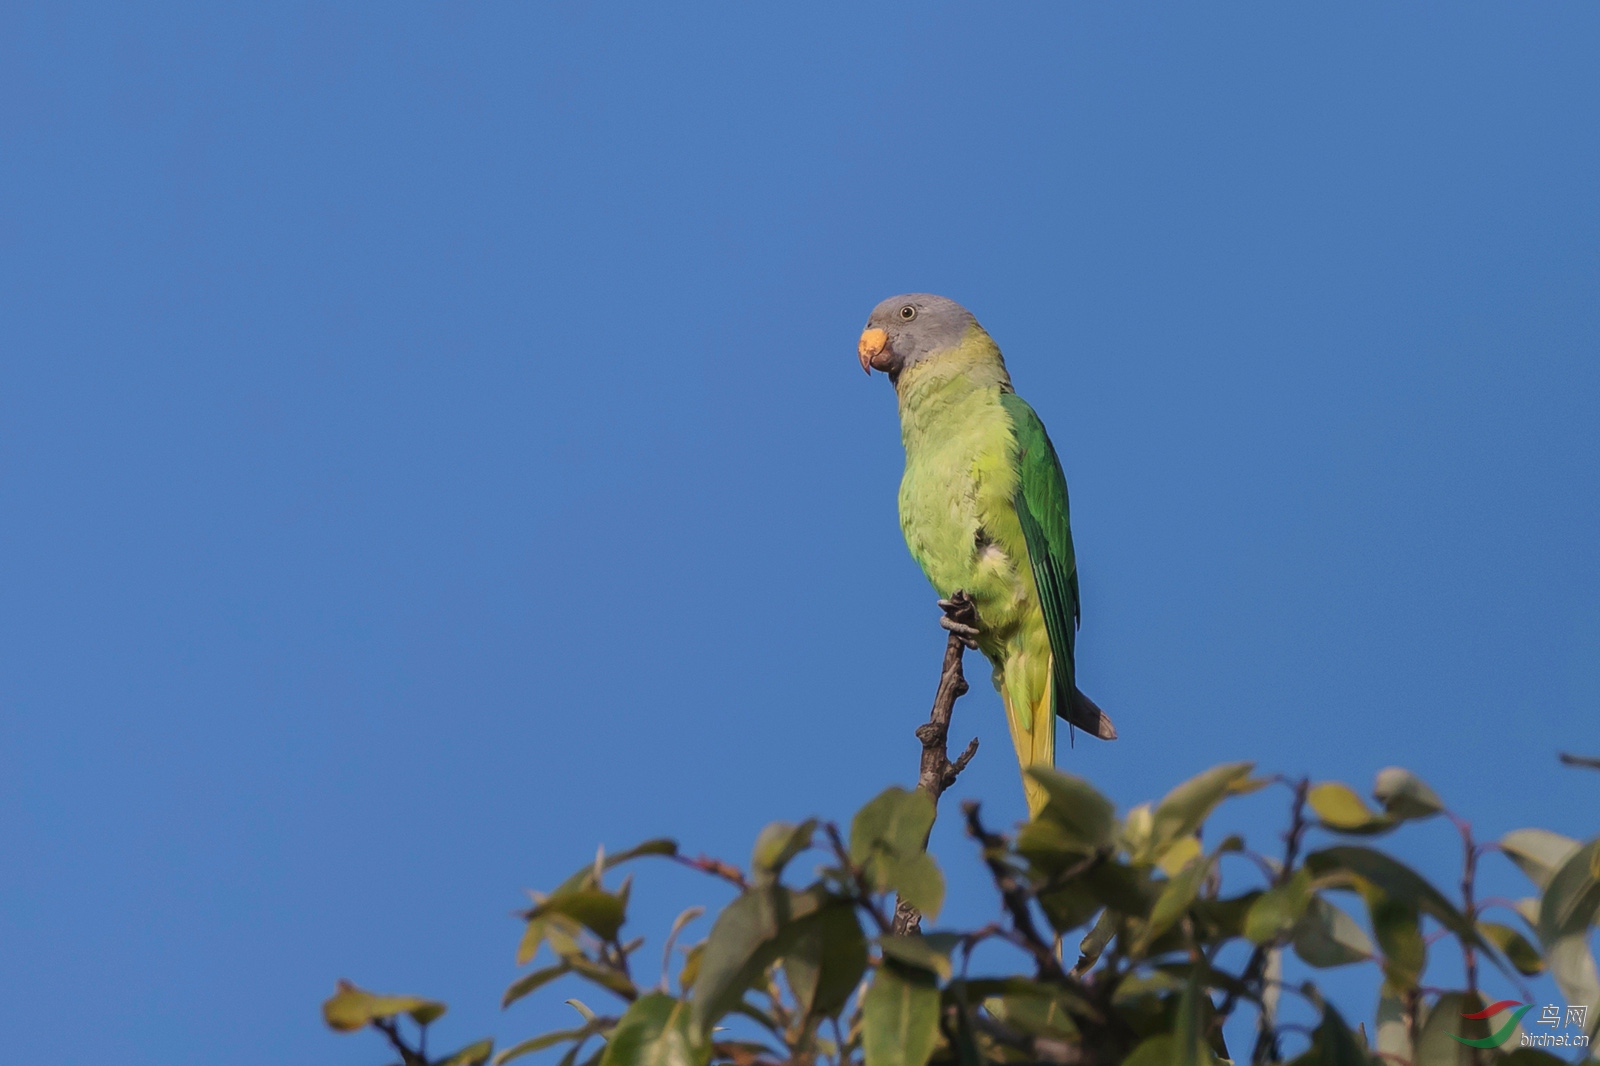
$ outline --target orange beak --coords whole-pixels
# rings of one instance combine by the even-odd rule
[[[879,365],[878,358],[885,350],[888,337],[883,329],[871,328],[862,333],[858,342],[858,354],[863,371],[869,374],[875,366],[882,371],[886,367]]]

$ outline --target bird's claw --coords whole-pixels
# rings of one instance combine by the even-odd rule
[[[977,638],[980,631],[974,626],[967,625],[956,621],[947,615],[939,619],[940,626],[960,639],[967,648],[977,650]]]
[[[963,591],[958,591],[947,599],[939,599],[938,604],[945,615],[940,620],[940,626],[959,638],[967,648],[977,650],[977,639],[979,635],[976,608],[970,596]]]

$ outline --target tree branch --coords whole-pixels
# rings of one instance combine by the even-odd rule
[[[1309,789],[1309,779],[1302,778],[1295,783],[1290,827],[1286,833],[1284,858],[1276,876],[1272,881],[1272,887],[1278,887],[1286,883],[1291,876],[1309,823],[1304,815]],[[1258,1020],[1258,1033],[1251,1059],[1253,1063],[1276,1061],[1277,1051],[1275,1021],[1264,1011]],[[1279,946],[1276,941],[1254,948],[1239,980],[1239,987],[1253,988],[1261,981],[1271,952]],[[1240,997],[1235,989],[1228,992],[1214,1017],[1213,1026],[1219,1030],[1236,1006]]]
[[[947,638],[941,674],[928,721],[914,730],[922,746],[917,789],[927,793],[936,806],[942,793],[951,786],[976,753],[979,742],[975,737],[953,763],[948,756],[948,735],[955,702],[970,689],[963,673],[963,657],[970,639],[952,628]],[[967,631],[975,630],[977,623],[976,607],[965,591],[958,591],[947,601],[941,601],[947,621]],[[905,935],[920,929],[921,914],[903,898],[897,897],[893,925],[894,934]]]
[[[966,816],[968,833],[983,846],[985,864],[989,869],[1018,939],[1013,942],[1033,956],[1037,966],[1039,980],[1064,984],[1077,988],[1077,983],[1063,971],[1052,944],[1040,935],[1029,907],[1030,895],[1028,887],[1021,882],[1014,871],[998,856],[1004,853],[1006,844],[1005,838],[988,832],[981,823],[978,802],[968,800],[963,806]]]
[[[418,1048],[414,1049],[407,1044],[402,1036],[394,1019],[388,1018],[374,1018],[370,1023],[372,1027],[380,1031],[387,1039],[391,1045],[401,1056],[403,1066],[427,1066],[426,1058]]]
[[[737,867],[724,861],[703,854],[695,858],[690,858],[680,855],[671,855],[671,859],[679,864],[714,876],[733,884],[742,891],[748,887],[742,871]]]

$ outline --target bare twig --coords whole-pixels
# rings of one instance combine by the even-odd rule
[[[1476,925],[1479,908],[1475,900],[1475,878],[1479,849],[1474,842],[1470,823],[1447,811],[1446,815],[1452,821],[1462,838],[1463,852],[1463,869],[1461,883],[1463,907],[1462,913],[1470,927]],[[1461,940],[1468,998],[1468,1002],[1481,1002],[1478,998],[1478,963],[1477,954],[1470,938],[1463,936]],[[1481,1049],[1468,1049],[1472,1063],[1481,1063],[1484,1057]]]
[[[384,1034],[393,1048],[400,1054],[402,1066],[428,1066],[426,1057],[419,1049],[415,1049],[405,1042],[394,1019],[388,1018],[374,1018],[370,1024]]]
[[[739,868],[727,862],[703,854],[694,858],[677,855],[670,856],[677,863],[722,879],[738,887],[741,891],[747,888],[745,877]]]
[[[1462,837],[1464,858],[1461,885],[1463,904],[1463,915],[1468,923],[1475,926],[1479,908],[1475,900],[1475,874],[1479,851],[1473,839],[1470,823],[1446,812]],[[1476,995],[1478,987],[1478,969],[1476,952],[1470,939],[1463,937],[1462,942],[1467,990],[1470,995]]]
[[[927,792],[936,802],[945,790],[951,786],[977,750],[978,742],[975,737],[954,763],[948,757],[948,735],[954,704],[969,688],[963,674],[963,656],[968,642],[955,631],[948,634],[939,682],[928,721],[914,731],[923,745],[917,788]],[[947,602],[946,617],[961,626],[971,628],[976,626],[977,617],[974,603],[964,591],[958,591]]]
[[[1559,759],[1564,765],[1595,769],[1600,769],[1600,757],[1588,756],[1582,756],[1570,753],[1559,753]]]
[[[958,591],[940,604],[945,613],[944,625],[949,631],[938,685],[928,721],[915,730],[922,747],[917,789],[926,792],[936,805],[943,792],[951,786],[976,753],[979,741],[975,737],[952,763],[948,753],[948,735],[954,704],[969,688],[963,673],[963,652],[975,643],[968,634],[976,630],[977,618],[975,604],[964,591]],[[905,935],[920,929],[921,914],[906,899],[897,897],[893,928],[896,935]]]
[[[1029,905],[1031,892],[1013,870],[998,856],[1005,851],[1005,838],[988,832],[981,823],[978,802],[968,801],[963,806],[969,834],[984,847],[983,857],[1001,897],[1016,936],[1015,942],[1035,959],[1039,979],[1077,986],[1063,970],[1052,943],[1039,934]]]
[[[1285,848],[1283,861],[1272,883],[1273,887],[1281,886],[1290,878],[1309,824],[1304,814],[1309,790],[1309,779],[1302,778],[1295,783],[1290,826],[1285,835]],[[1255,1063],[1274,1061],[1277,1056],[1276,1026],[1264,1012],[1259,1021],[1257,1038],[1251,1061]],[[1261,980],[1275,941],[1255,947],[1239,979],[1239,988],[1251,988]],[[1240,997],[1237,988],[1229,990],[1214,1017],[1213,1026],[1219,1029],[1235,1008]]]

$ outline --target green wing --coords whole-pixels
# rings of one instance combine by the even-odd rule
[[[1055,714],[1068,719],[1075,691],[1075,637],[1080,615],[1079,586],[1070,527],[1067,485],[1057,455],[1040,419],[1027,403],[1013,393],[1005,393],[1000,399],[1012,422],[1019,448],[1016,461],[1018,485],[1014,502],[1019,517],[1043,611],[1045,624],[1053,656],[1053,699]]]

